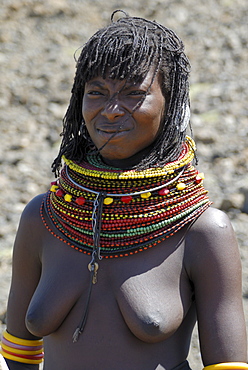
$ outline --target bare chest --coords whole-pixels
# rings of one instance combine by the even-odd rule
[[[105,332],[105,323],[114,322],[119,331],[121,326],[127,328],[138,338],[146,342],[159,342],[169,337],[178,329],[187,313],[191,304],[191,287],[183,267],[183,245],[175,247],[172,242],[152,248],[134,256],[100,261],[97,277],[97,282],[92,289],[90,305],[90,312],[87,324],[88,330],[94,323],[93,317],[99,318],[98,330]],[[45,246],[43,254],[43,270],[40,282],[32,299],[28,312],[28,316],[32,317],[34,325],[37,329],[36,334],[48,335],[58,330],[71,328],[72,332],[79,322],[87,300],[90,281],[90,274],[88,268],[90,257],[70,249],[64,244],[51,239],[53,243]]]

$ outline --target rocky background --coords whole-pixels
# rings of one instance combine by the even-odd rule
[[[27,202],[38,193],[46,191],[53,177],[50,168],[51,163],[57,152],[60,140],[61,121],[68,104],[75,68],[73,54],[95,30],[109,22],[111,12],[116,9],[123,9],[131,15],[153,19],[175,30],[185,43],[187,53],[192,63],[191,88],[192,126],[198,147],[199,169],[206,174],[205,185],[215,206],[227,212],[231,219],[238,238],[243,266],[243,294],[246,317],[248,321],[248,180],[248,133],[247,100],[248,51],[247,42],[248,8],[246,0],[124,0],[67,0],[1,0],[0,9],[0,61],[1,69],[0,92],[0,204],[1,208],[0,219],[0,331],[4,329],[6,304],[11,274],[11,256],[13,242],[20,214]],[[189,359],[194,370],[200,370],[202,366],[195,332]]]

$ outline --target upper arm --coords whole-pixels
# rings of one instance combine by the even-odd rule
[[[242,285],[241,262],[237,242],[230,222],[228,218],[223,212],[210,208],[199,218],[193,226],[187,239],[186,254],[186,268],[194,286],[196,303],[199,335],[201,351],[204,365],[222,362],[235,361],[247,362],[246,345],[246,336],[244,316],[242,302]]]
[[[25,318],[28,306],[39,281],[41,271],[40,252],[42,236],[42,230],[39,212],[42,196],[38,196],[31,201],[26,207],[22,214],[14,245],[12,265],[12,278],[10,292],[8,301],[7,318],[7,329],[11,334],[21,338],[32,339],[36,338],[27,330],[25,323]]]

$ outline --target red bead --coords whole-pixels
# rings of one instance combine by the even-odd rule
[[[52,182],[51,183],[51,187],[53,185],[57,185],[57,180]]]
[[[168,194],[169,194],[170,190],[166,188],[163,188],[159,190],[159,195],[164,196]]]
[[[198,184],[202,181],[202,178],[201,177],[197,175],[195,178],[195,183]]]
[[[122,198],[121,196],[121,201],[128,204],[129,203],[132,201],[132,196],[123,196]]]
[[[81,196],[79,197],[74,201],[79,205],[81,205],[85,204],[86,199],[84,197]]]
[[[55,194],[57,195],[55,196],[62,197],[64,196],[64,192],[60,189],[58,189]]]

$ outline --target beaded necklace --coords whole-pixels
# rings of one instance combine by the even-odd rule
[[[123,170],[109,167],[102,162],[99,156],[89,156],[85,162],[77,163],[63,157],[65,164],[61,172],[59,179],[52,183],[49,191],[45,194],[41,208],[41,216],[44,224],[50,233],[79,252],[91,255],[91,261],[88,266],[91,273],[90,297],[91,287],[97,280],[98,261],[105,258],[125,257],[149,249],[173,235],[188,223],[193,221],[211,205],[203,185],[203,174],[198,172],[191,163],[194,157],[195,149],[195,143],[191,138],[187,137],[178,160],[167,164],[163,167],[156,167],[143,170]],[[73,340],[76,341],[85,324],[88,307],[87,302],[85,315]]]

